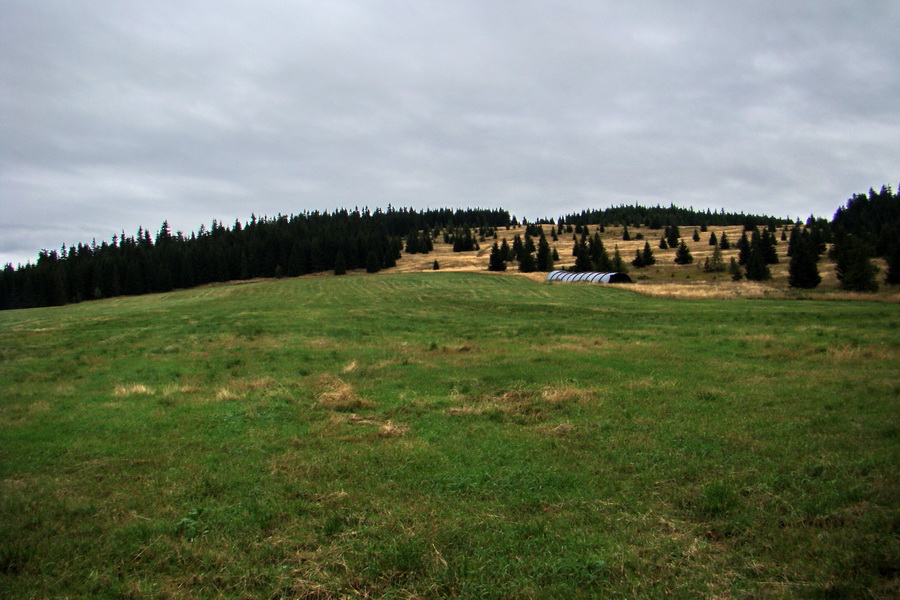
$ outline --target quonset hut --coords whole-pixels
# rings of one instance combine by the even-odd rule
[[[582,272],[578,273],[556,270],[549,273],[546,280],[551,281],[573,282],[584,281],[595,283],[632,283],[632,279],[627,274],[619,272]]]

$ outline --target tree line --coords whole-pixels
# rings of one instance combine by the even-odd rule
[[[0,273],[0,309],[24,308],[57,305],[107,297],[169,291],[216,282],[264,277],[298,276],[310,273],[330,271],[340,274],[352,269],[364,268],[370,272],[392,267],[400,257],[408,233],[433,230],[468,231],[472,228],[493,228],[510,226],[512,220],[508,212],[501,209],[443,209],[419,211],[389,207],[385,210],[340,210],[332,212],[313,212],[270,218],[253,216],[245,223],[237,221],[230,227],[214,220],[210,228],[202,225],[196,233],[172,232],[166,221],[155,234],[141,227],[133,237],[121,232],[108,242],[63,246],[58,250],[41,250],[36,262],[15,268],[9,263]]]
[[[770,216],[730,212],[723,210],[712,210],[698,211],[691,208],[680,208],[673,205],[666,207],[658,205],[654,207],[645,207],[637,205],[623,205],[603,209],[587,210],[559,217],[559,221],[573,225],[598,224],[602,226],[612,225],[637,226],[643,225],[651,229],[661,229],[668,226],[687,223],[699,225],[705,228],[712,226],[743,225],[745,229],[782,225],[792,221]]]
[[[475,250],[500,228],[520,225],[505,209],[438,209],[419,211],[389,206],[386,210],[353,209],[256,218],[229,227],[217,221],[192,233],[172,232],[166,221],[155,234],[141,227],[135,236],[117,235],[107,242],[63,246],[58,250],[41,250],[36,262],[15,268],[9,263],[0,272],[0,310],[57,305],[107,297],[167,291],[221,281],[301,275],[331,270],[338,274],[357,268],[373,272],[394,266],[403,253],[429,253],[438,234],[458,252]],[[694,262],[676,223],[694,223],[704,231],[709,227],[742,224],[746,233],[736,242],[740,256],[727,268],[734,279],[765,280],[771,276],[768,265],[776,263],[777,226],[782,226],[781,241],[788,241],[790,286],[810,289],[822,281],[816,266],[829,243],[842,289],[871,292],[878,288],[878,271],[871,258],[883,256],[888,266],[885,283],[900,284],[900,197],[887,185],[877,191],[853,195],[830,221],[810,217],[804,225],[769,216],[674,207],[621,206],[564,215],[555,220],[521,221],[526,227],[524,239],[517,235],[512,243],[493,244],[488,270],[505,270],[508,262],[516,261],[521,271],[550,271],[559,257],[548,241],[542,226],[548,224],[553,242],[561,233],[574,233],[575,271],[626,271],[626,264],[616,248],[611,257],[597,232],[591,237],[587,226],[623,225],[623,240],[630,240],[628,225],[664,229],[659,248],[677,247],[676,262],[683,264]],[[709,241],[717,250],[703,268],[712,271],[726,270],[719,249],[728,249],[732,242],[723,235],[719,240],[712,234]],[[629,264],[639,269],[657,262],[648,242]]]

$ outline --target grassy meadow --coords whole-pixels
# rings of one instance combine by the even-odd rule
[[[675,300],[650,297],[621,288],[536,282],[528,278],[457,272],[312,277],[223,285],[170,293],[0,314],[0,596],[7,598],[896,598],[900,593],[900,311],[895,303],[861,301],[709,299]]]

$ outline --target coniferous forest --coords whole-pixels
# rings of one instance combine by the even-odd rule
[[[246,223],[236,222],[230,227],[215,221],[209,229],[204,226],[188,236],[172,232],[165,221],[155,234],[142,227],[135,236],[118,235],[108,242],[85,244],[40,252],[36,263],[14,268],[8,264],[0,274],[0,310],[58,305],[108,297],[167,291],[217,282],[265,277],[295,276],[326,271],[340,272],[360,268],[373,272],[394,266],[404,247],[404,239],[411,232],[434,229],[503,228],[511,223],[510,213],[501,209],[446,209],[419,211],[389,208],[385,211],[362,209],[261,218],[253,217]]]
[[[165,221],[155,233],[141,227],[133,237],[122,232],[109,241],[85,243],[40,252],[36,262],[15,268],[9,264],[0,272],[0,310],[58,305],[108,297],[168,291],[217,282],[265,277],[295,276],[330,271],[340,274],[357,268],[372,272],[395,266],[402,253],[428,253],[432,237],[443,231],[444,240],[461,252],[479,249],[472,229],[484,236],[499,228],[519,225],[519,221],[504,209],[441,209],[420,211],[389,207],[385,210],[355,209],[258,218],[228,226],[216,221],[189,234],[172,232]],[[797,257],[792,257],[791,287],[815,287],[819,280],[815,264],[829,242],[843,288],[866,292],[878,288],[872,257],[885,257],[888,267],[886,283],[900,283],[900,197],[887,185],[879,190],[855,195],[837,210],[832,221],[810,217],[803,232],[796,223],[790,245],[802,244]],[[556,223],[583,235],[573,251],[577,259],[573,270],[609,270],[613,267],[598,235],[589,239],[582,227],[589,224],[639,226],[665,230],[671,239],[666,247],[678,246],[678,224],[699,225],[703,231],[713,226],[740,225],[755,235],[737,242],[747,246],[740,261],[751,279],[767,278],[766,258],[748,264],[748,260],[765,252],[752,253],[752,248],[765,248],[770,231],[791,221],[762,215],[672,207],[621,206],[564,215]],[[501,270],[499,264],[521,253],[514,247],[493,250],[489,270]],[[534,245],[531,235],[542,236],[541,224],[554,223],[552,219],[540,219],[528,226],[525,241]],[[520,270],[551,269],[554,260],[545,251],[534,266],[520,266]],[[648,244],[632,265],[639,267],[655,262]]]

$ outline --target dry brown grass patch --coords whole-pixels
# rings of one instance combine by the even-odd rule
[[[829,357],[838,362],[842,362],[856,360],[863,358],[872,358],[876,353],[870,348],[850,345],[832,346],[827,348],[826,353]]]
[[[223,387],[218,389],[215,395],[215,401],[225,401],[242,399],[244,395],[228,387]]]
[[[117,385],[114,390],[114,396],[118,398],[122,398],[140,395],[152,396],[156,393],[153,389],[146,385],[137,383],[138,384],[131,384]]]
[[[350,384],[345,382],[339,378],[329,375],[324,375],[319,378],[318,387],[321,390],[318,395],[317,401],[320,406],[333,410],[342,411],[350,411],[372,406],[371,402],[357,395]]]
[[[547,434],[563,437],[568,435],[576,431],[576,427],[567,422],[550,425],[542,428]]]
[[[388,420],[379,427],[378,435],[382,437],[398,437],[404,435],[406,432],[406,428],[396,424],[389,420]]]
[[[503,413],[512,417],[541,420],[549,410],[560,407],[567,404],[585,402],[595,398],[593,392],[568,386],[547,386],[538,391],[523,389],[513,389],[496,396],[484,396],[473,404],[453,407],[449,408],[447,412],[453,416],[461,416]]]
[[[547,386],[542,389],[540,395],[543,400],[552,404],[577,403],[584,402],[592,399],[593,395],[591,392],[572,387],[560,387]]]

